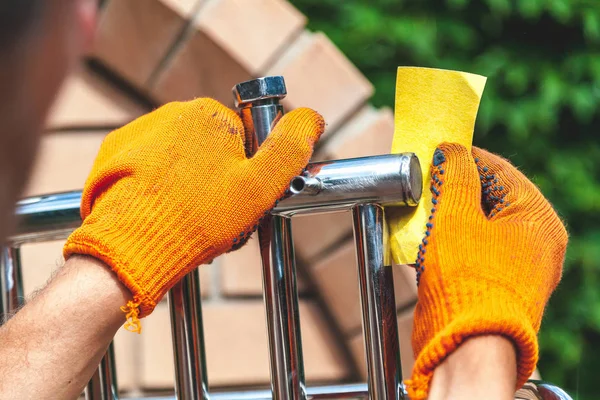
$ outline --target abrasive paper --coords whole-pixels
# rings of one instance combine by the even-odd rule
[[[386,208],[386,215],[388,219],[392,255],[395,264],[414,264],[418,253],[418,247],[425,235],[426,225],[432,206],[432,195],[430,191],[430,166],[435,149],[441,142],[455,142],[471,148],[475,120],[486,80],[483,76],[462,72],[427,68],[399,67],[397,74],[395,106],[395,125],[391,153],[413,152],[419,157],[423,173],[423,194],[418,206],[413,208]]]

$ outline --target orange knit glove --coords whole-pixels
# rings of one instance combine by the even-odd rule
[[[253,158],[247,159],[244,148],[245,132],[243,123],[235,112],[211,99],[198,99],[193,101],[170,103],[109,134],[104,141],[83,191],[81,210],[83,225],[69,236],[63,251],[66,259],[73,254],[91,255],[109,265],[133,294],[133,300],[123,310],[128,313],[128,330],[139,331],[140,326],[137,317],[147,316],[171,287],[193,268],[242,245],[256,229],[259,222],[285,193],[293,176],[302,172],[311,157],[314,145],[324,130],[324,121],[320,115],[309,109],[297,109],[283,117]]]
[[[426,399],[435,368],[467,339],[472,336],[490,334],[504,336],[513,341],[517,353],[518,387],[525,383],[535,368],[538,358],[537,335],[545,305],[560,279],[568,237],[565,229],[556,213],[534,184],[507,161],[478,148],[473,148],[473,156],[462,146],[455,144],[443,144],[436,151],[433,161],[431,187],[433,203],[426,234],[417,259],[418,302],[415,312],[412,341],[416,359],[412,377],[407,383],[411,400]]]

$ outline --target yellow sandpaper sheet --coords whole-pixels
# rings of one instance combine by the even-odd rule
[[[432,195],[430,191],[430,166],[435,149],[441,142],[455,142],[471,148],[475,120],[486,81],[486,77],[463,72],[427,68],[399,67],[397,74],[395,108],[395,129],[391,153],[414,152],[419,158],[423,173],[423,194],[419,205],[414,208],[391,208],[386,210],[389,226],[392,256],[395,264],[414,264],[418,251],[418,246],[425,235],[426,225],[432,206]]]

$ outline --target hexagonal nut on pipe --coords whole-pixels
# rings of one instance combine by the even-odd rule
[[[240,83],[234,86],[232,90],[236,108],[245,108],[253,105],[266,104],[276,102],[284,98],[287,94],[284,78],[281,76],[269,76],[255,79]]]

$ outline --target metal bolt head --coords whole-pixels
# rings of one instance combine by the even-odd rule
[[[236,107],[243,108],[251,105],[256,102],[267,100],[271,99],[277,101],[284,98],[287,94],[284,78],[281,76],[269,76],[255,79],[240,83],[234,86],[232,90]]]

